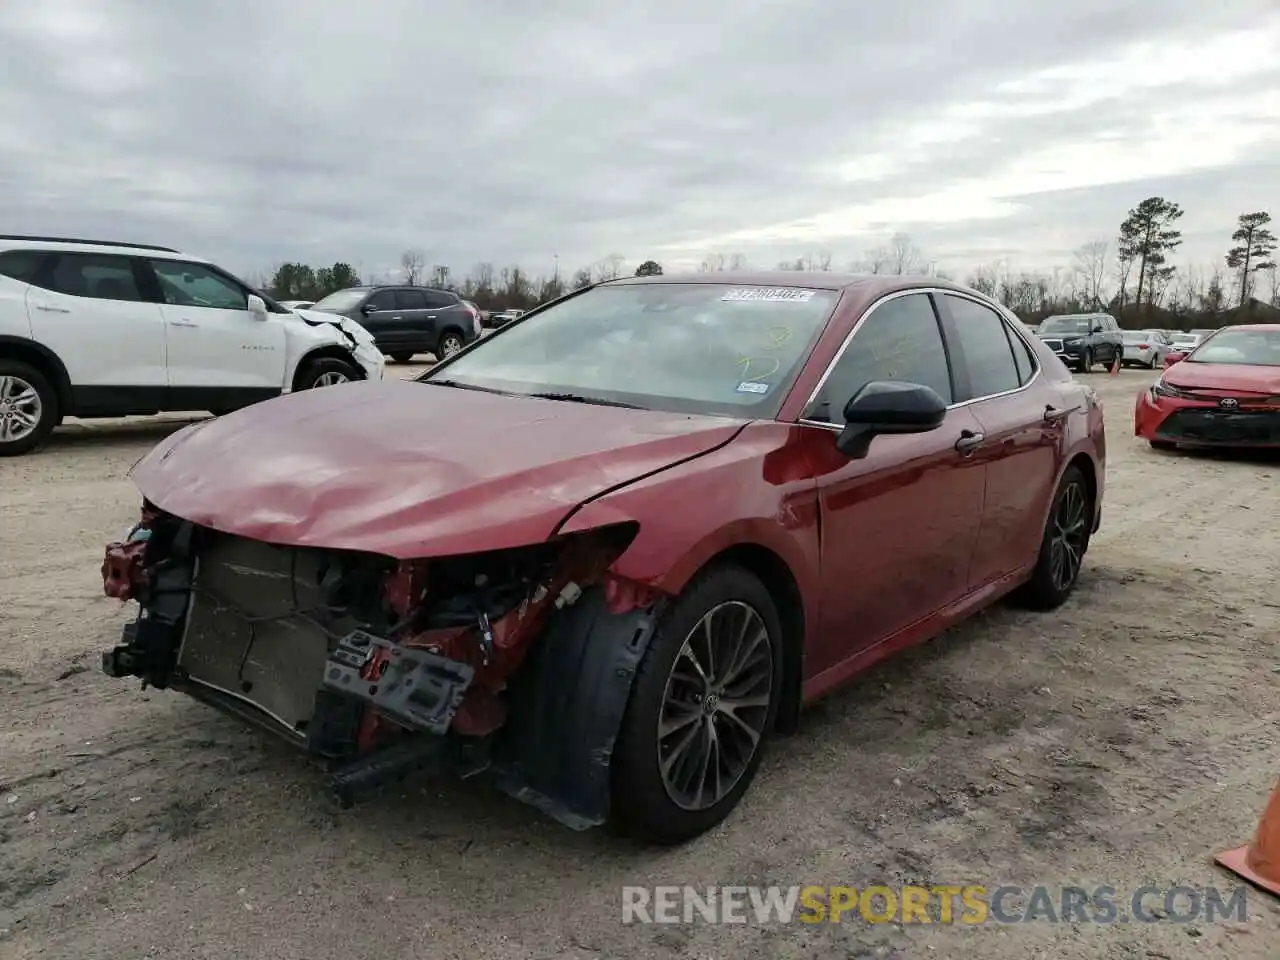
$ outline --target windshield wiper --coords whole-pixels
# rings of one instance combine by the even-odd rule
[[[494,388],[467,383],[451,379],[441,378],[422,378],[417,382],[440,385],[461,389],[477,391],[506,396],[513,396],[511,393]]]
[[[544,399],[573,402],[630,409],[646,409],[639,405],[626,402],[586,396],[570,393],[558,393],[548,392],[528,394],[528,396]]]

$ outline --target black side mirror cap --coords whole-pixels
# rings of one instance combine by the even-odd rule
[[[898,435],[930,432],[942,424],[947,411],[947,403],[934,389],[922,384],[897,381],[872,381],[863,386],[848,402],[844,409],[845,426],[837,439],[837,449],[853,460],[865,456],[872,439],[879,435]]]

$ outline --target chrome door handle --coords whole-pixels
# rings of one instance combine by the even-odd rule
[[[960,436],[955,443],[955,449],[962,454],[966,456],[972,453],[984,442],[985,438],[984,434],[979,432],[974,432],[966,429],[962,431]]]
[[[403,317],[401,316],[393,316],[391,319],[395,321],[399,321],[403,319]]]
[[[436,320],[438,316],[434,315],[430,315],[426,318],[429,320]]]
[[[198,326],[198,324],[192,321],[185,319],[178,320],[169,320],[170,325],[177,327],[181,327],[194,328]]]
[[[66,314],[72,312],[67,308],[59,307],[41,303],[37,303],[36,308],[41,311],[48,312],[62,313]]]

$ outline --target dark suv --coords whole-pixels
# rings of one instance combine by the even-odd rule
[[[1107,313],[1050,316],[1041,323],[1036,332],[1039,337],[1066,365],[1084,373],[1089,373],[1098,362],[1109,368],[1124,357],[1123,332],[1117,321]]]
[[[479,312],[456,294],[448,291],[423,286],[354,286],[335,292],[317,302],[311,309],[342,315],[357,322],[367,329],[382,352],[398,362],[409,362],[417,353],[432,353],[439,359],[451,356],[479,337],[481,331]]]

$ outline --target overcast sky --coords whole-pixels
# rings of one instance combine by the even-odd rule
[[[367,274],[393,266],[408,246],[460,273],[481,260],[566,272],[612,253],[692,267],[707,251],[740,252],[758,266],[826,247],[840,268],[900,230],[954,273],[1002,256],[1030,269],[1069,262],[1072,247],[1113,234],[1128,208],[1156,193],[1185,206],[1183,259],[1206,262],[1220,258],[1239,212],[1268,208],[1280,218],[1280,9],[1275,0],[1073,0],[1069,3],[1015,3],[1010,0],[908,0],[881,4],[807,0],[653,0],[640,6],[594,0],[358,0],[42,0],[0,3],[0,226],[7,232],[83,235],[175,245],[251,275],[283,260],[350,261]]]

